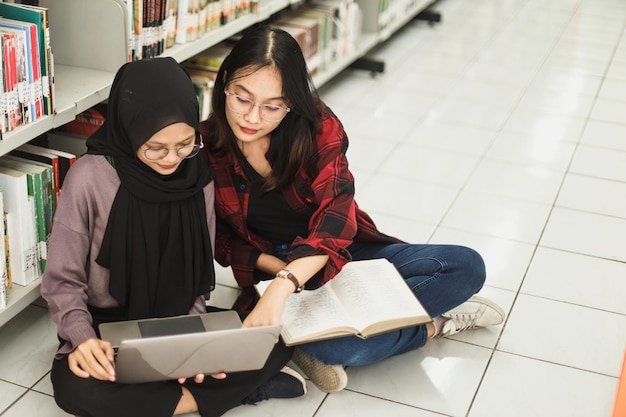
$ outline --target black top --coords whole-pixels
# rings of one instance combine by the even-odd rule
[[[297,236],[307,236],[309,228],[308,224],[313,211],[302,214],[298,213],[289,206],[281,190],[273,190],[262,194],[261,190],[263,177],[255,171],[245,159],[242,168],[250,180],[250,196],[247,223],[249,229],[275,244],[285,244],[293,242]]]

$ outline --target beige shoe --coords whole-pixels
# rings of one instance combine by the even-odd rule
[[[347,384],[347,375],[342,365],[328,365],[323,363],[312,357],[300,349],[296,348],[293,355],[292,360],[300,369],[321,391],[329,393],[341,391]]]
[[[473,296],[469,300],[450,311],[440,316],[446,320],[443,326],[440,336],[444,337],[453,335],[466,330],[483,327],[499,325],[505,320],[505,314],[501,307],[494,302],[485,298],[477,296]]]

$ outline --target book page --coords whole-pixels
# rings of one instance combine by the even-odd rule
[[[375,259],[372,260],[355,261],[347,263],[342,270],[330,283],[338,297],[342,300],[344,306],[349,312],[358,328],[363,329],[368,325],[376,322],[407,317],[424,316],[428,319],[428,315],[417,299],[410,290],[397,270],[387,259]]]
[[[341,304],[339,300],[327,284],[315,290],[307,290],[296,294],[292,294],[287,300],[285,308],[282,317],[281,322],[289,339],[298,339],[308,335],[315,335],[329,329],[344,327],[352,327],[350,317]],[[256,285],[258,292],[262,295],[272,281],[262,281]]]

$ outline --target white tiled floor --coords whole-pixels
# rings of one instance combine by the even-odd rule
[[[435,8],[442,12],[443,22],[432,27],[422,22],[412,22],[371,55],[386,61],[386,72],[376,77],[356,70],[347,70],[320,90],[323,96],[344,123],[351,140],[348,154],[357,182],[357,202],[372,215],[382,229],[410,241],[460,243],[477,249],[485,258],[489,277],[482,294],[499,302],[509,315],[504,325],[431,342],[425,348],[371,366],[348,369],[349,385],[342,393],[325,395],[309,384],[309,394],[296,400],[275,400],[231,410],[228,417],[271,416],[333,417],[337,416],[610,417],[626,340],[626,4],[623,0],[442,0]],[[0,415],[4,417],[63,416],[52,399],[48,368],[56,345],[55,332],[45,309],[35,304],[0,329]],[[216,302],[227,306],[233,291],[221,286]]]

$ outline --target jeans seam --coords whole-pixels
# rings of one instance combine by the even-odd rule
[[[440,268],[439,270],[431,274],[429,278],[426,280],[421,281],[418,285],[410,287],[412,290],[416,290],[425,286],[429,284],[434,280],[438,278],[446,270],[445,263],[438,259],[433,257],[421,257],[423,258],[414,259],[402,265],[398,265],[398,270],[413,263],[418,261],[425,260],[430,260],[434,261],[439,264]]]

